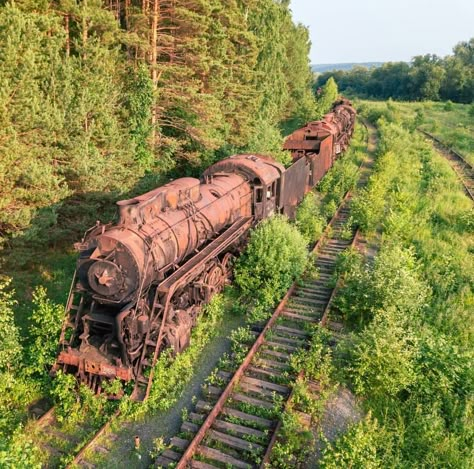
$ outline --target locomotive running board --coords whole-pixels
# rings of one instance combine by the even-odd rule
[[[197,267],[204,264],[227,248],[241,236],[252,225],[253,217],[246,217],[238,220],[197,254],[193,257],[169,277],[159,285],[158,290],[161,293],[169,292],[176,283],[185,284],[189,281]]]
[[[131,398],[136,401],[143,401],[148,398],[151,388],[154,372],[154,368],[161,346],[163,335],[163,331],[166,324],[170,301],[174,293],[180,286],[185,285],[196,275],[196,270],[221,253],[228,248],[246,232],[253,225],[253,217],[247,217],[239,219],[225,231],[194,256],[169,277],[158,286],[157,293],[166,297],[166,303],[164,307],[162,320],[158,338],[154,347],[153,357],[151,364],[147,360],[147,355],[146,346],[149,339],[148,334],[145,339],[145,346],[141,358],[141,364],[133,392]],[[145,378],[145,369],[149,367],[149,375]]]

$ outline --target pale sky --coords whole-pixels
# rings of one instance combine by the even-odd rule
[[[428,53],[434,53],[440,56],[450,54],[454,45],[461,41],[466,41],[474,36],[474,0],[290,0],[294,19],[310,28],[312,43],[311,62],[315,64],[352,62],[385,61],[409,61],[413,56]]]

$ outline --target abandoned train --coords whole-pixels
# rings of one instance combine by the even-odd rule
[[[216,163],[207,169],[200,179],[188,178],[178,179],[143,195],[119,202],[119,223],[94,226],[77,246],[79,257],[66,309],[66,316],[60,339],[60,352],[53,368],[76,374],[78,378],[99,393],[102,381],[116,378],[134,384],[132,399],[143,400],[148,396],[153,373],[153,366],[160,352],[171,346],[177,354],[188,345],[192,328],[198,319],[200,307],[225,285],[231,274],[232,259],[239,253],[251,227],[274,213],[282,213],[293,219],[297,206],[307,192],[313,188],[347,147],[354,127],[356,113],[349,101],[343,99],[335,103],[333,110],[321,120],[309,123],[289,136],[283,147],[291,152],[293,163],[287,168],[269,157],[246,154],[232,156]]]

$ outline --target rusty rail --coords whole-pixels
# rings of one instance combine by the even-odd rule
[[[264,457],[261,464],[261,468],[265,469],[270,462],[270,458],[273,447],[277,440],[279,432],[281,428],[282,424],[281,418],[278,422],[274,432],[268,446]],[[343,277],[340,277],[337,283],[325,308],[321,321],[321,326],[327,329],[327,322],[329,315],[330,310],[335,296],[342,285],[343,281]],[[360,233],[358,228],[357,228],[350,246],[351,249],[355,247],[359,238]],[[294,393],[294,388],[291,393],[285,406],[285,410],[291,401]],[[304,376],[304,372],[300,372],[297,377],[296,380],[302,379]]]
[[[223,410],[227,401],[251,364],[256,354],[265,342],[267,334],[273,327],[286,307],[290,298],[292,298],[298,287],[296,281],[290,288],[283,299],[277,307],[260,334],[248,352],[244,360],[232,377],[208,415],[178,461],[176,467],[178,469],[184,469],[190,463],[198,448],[206,436],[209,430]],[[312,250],[313,255],[321,251],[326,244],[330,239],[328,235],[330,231],[334,226],[335,222],[341,220],[341,210],[346,207],[347,203],[351,196],[351,192],[347,192],[339,207],[324,231],[323,234]],[[324,310],[322,320],[326,322],[330,303],[334,297],[334,291],[333,291]],[[269,447],[273,446],[276,436],[278,424],[270,442]],[[268,460],[269,454],[269,449],[263,460]],[[336,254],[333,255],[335,260]]]
[[[426,131],[421,129],[416,129],[423,135],[433,141],[435,147],[439,153],[446,157],[455,173],[462,184],[467,195],[474,201],[474,168],[461,154],[449,147],[443,142],[435,136]]]
[[[116,410],[109,418],[106,423],[101,426],[99,430],[93,434],[86,444],[82,446],[78,452],[75,455],[72,461],[68,463],[65,467],[70,468],[79,462],[86,451],[95,444],[97,440],[110,426],[114,418],[118,417],[120,410]],[[36,420],[36,425],[46,433],[54,432],[56,436],[64,434],[57,427],[57,423],[55,420],[55,415],[56,406],[53,406],[40,417]],[[48,446],[49,452],[56,451],[54,447]],[[64,439],[69,439],[65,435]]]
[[[258,398],[252,398],[253,394],[260,392],[254,389],[271,389],[270,385],[274,385],[276,361],[290,356],[293,351],[306,346],[308,336],[301,324],[306,323],[319,323],[327,327],[329,309],[341,282],[341,278],[333,289],[325,285],[334,268],[337,255],[348,247],[353,247],[357,240],[358,230],[350,242],[337,236],[338,229],[343,227],[349,216],[348,204],[353,192],[348,191],[313,249],[312,254],[320,254],[315,261],[321,270],[320,279],[301,287],[295,282],[290,288],[255,341],[241,364],[232,376],[223,390],[214,390],[217,400],[214,404],[203,402],[196,407],[206,408],[207,415],[192,413],[191,422],[183,422],[182,431],[190,431],[195,434],[190,441],[179,438],[171,438],[172,447],[179,449],[180,453],[169,449],[156,459],[156,465],[167,467],[172,465],[178,469],[189,467],[201,469],[215,467],[193,458],[198,455],[212,461],[216,461],[236,467],[254,467],[232,455],[246,452],[245,440],[234,437],[235,433],[221,433],[215,428],[227,430],[225,421],[217,418],[237,409],[229,408],[229,398],[238,401],[239,390],[235,391],[238,384],[246,392],[247,402],[260,401],[268,405],[269,401],[263,401],[265,394],[257,394]],[[277,420],[272,424],[270,441],[265,444],[266,449],[261,467],[268,463],[272,447],[276,441],[281,422]],[[260,361],[270,351],[275,352],[276,345],[276,351],[281,350],[287,353],[279,353],[282,357],[273,359],[274,363],[267,366],[262,364],[267,358]],[[204,440],[209,438],[213,441],[220,441],[228,451],[222,452],[206,445]],[[288,391],[286,401],[290,402],[293,391],[289,386],[278,386]],[[242,422],[238,429],[243,434],[252,429]],[[191,423],[196,417],[204,419],[199,425]],[[368,162],[364,157],[359,166],[357,172]],[[293,332],[278,332],[282,329],[291,330],[288,325],[294,327]],[[263,450],[263,443],[254,445]],[[248,381],[253,382],[254,386],[248,386]],[[258,418],[247,413],[246,417]],[[367,130],[367,140],[370,132],[362,121]],[[272,339],[267,337],[272,330]],[[289,299],[295,299],[293,303],[289,304]],[[276,326],[277,319],[283,320]]]

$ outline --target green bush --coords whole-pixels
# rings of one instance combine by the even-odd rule
[[[18,427],[8,439],[0,439],[0,467],[7,469],[39,469],[43,467],[42,463],[40,461],[40,450],[33,442],[30,437],[26,436],[22,427]]]
[[[320,238],[326,224],[324,217],[320,214],[320,205],[316,195],[314,192],[309,192],[305,197],[297,210],[296,217],[296,226],[306,239],[308,244],[316,242]]]
[[[337,306],[352,324],[361,326],[365,324],[380,310],[394,309],[412,319],[416,319],[428,302],[430,295],[430,288],[420,277],[419,271],[420,267],[416,260],[413,249],[403,249],[395,245],[382,248],[373,265],[364,265],[360,256],[355,253],[347,252],[339,261],[341,265],[338,270],[345,273],[345,281],[335,301]]]
[[[474,118],[474,103],[470,105],[468,112],[469,116]]]
[[[62,422],[67,419],[73,421],[77,420],[80,409],[80,403],[77,397],[77,381],[75,376],[71,374],[66,374],[59,370],[54,378],[51,394],[56,405],[56,409],[55,414],[58,421]]]
[[[307,241],[302,234],[282,216],[275,216],[262,222],[252,233],[246,250],[237,261],[235,269],[235,281],[243,296],[251,306],[253,319],[262,320],[267,317],[270,308],[274,306],[282,297],[295,279],[299,277],[304,271],[307,263],[308,255],[306,248]]]
[[[320,119],[327,113],[330,111],[334,103],[337,99],[338,95],[338,90],[337,85],[333,77],[330,77],[327,81],[322,88],[321,92],[316,98],[317,119]]]
[[[450,100],[449,100],[445,103],[444,107],[444,111],[446,111],[448,112],[453,110],[454,108],[453,102]]]
[[[388,447],[390,443],[389,438],[382,427],[378,423],[369,413],[364,420],[354,426],[344,435],[333,444],[328,444],[324,450],[320,465],[321,469],[336,469],[345,468],[372,469],[390,467],[385,465],[380,453],[384,447]]]
[[[54,362],[57,354],[59,337],[63,321],[64,313],[64,306],[53,303],[47,296],[47,292],[45,288],[40,286],[36,288],[33,294],[33,304],[35,307],[31,316],[30,321],[29,334],[30,342],[27,349],[27,366],[29,372],[45,376]]]
[[[388,396],[395,396],[402,391],[408,389],[416,380],[416,373],[417,337],[407,326],[406,317],[398,312],[393,308],[377,312],[372,322],[362,333],[358,338],[352,351],[350,372],[357,392],[362,395],[369,393],[376,399]]]
[[[0,279],[0,334],[1,338],[0,343],[0,372],[6,372],[14,370],[18,365],[22,357],[22,347],[20,343],[20,336],[18,328],[15,324],[13,308],[17,304],[14,298],[14,292],[7,290],[11,281],[10,279]]]
[[[279,433],[279,437],[272,450],[270,467],[281,469],[292,469],[296,467],[300,467],[307,459],[311,451],[311,448],[314,444],[314,437],[310,430],[303,429],[296,413],[287,410],[281,416],[282,426]]]

